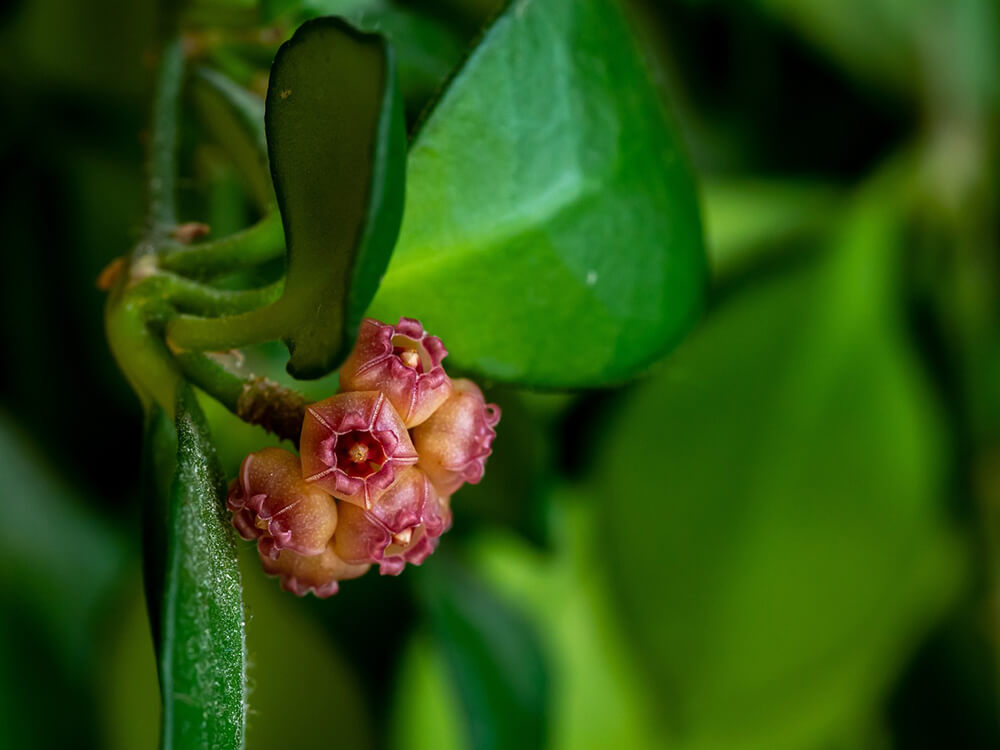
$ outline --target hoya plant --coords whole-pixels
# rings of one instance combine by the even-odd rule
[[[236,537],[255,542],[263,569],[291,593],[327,598],[374,566],[392,577],[423,563],[442,541],[465,484],[482,481],[494,440],[504,440],[499,407],[486,401],[476,381],[551,389],[607,386],[635,377],[672,349],[699,316],[707,277],[695,185],[666,104],[656,89],[622,9],[607,0],[514,2],[493,21],[424,114],[407,129],[399,62],[390,38],[338,16],[319,16],[302,22],[274,54],[262,100],[213,60],[213,41],[181,28],[162,48],[148,147],[148,214],[145,233],[130,253],[108,266],[99,283],[108,290],[105,326],[114,356],[144,405],[146,426],[143,438],[146,596],[158,655],[164,747],[241,747],[248,705],[244,607]],[[216,129],[257,203],[256,223],[221,237],[204,222],[181,217],[176,198],[178,157],[189,91],[198,93],[203,129]],[[281,447],[263,443],[243,458],[235,477],[226,475],[198,393],[281,439]],[[271,341],[287,346],[285,374],[253,353]],[[445,590],[431,596],[447,600],[460,594]],[[298,381],[316,381],[307,394]]]
[[[985,0],[14,0],[0,10],[2,270],[0,285],[0,747],[121,750],[348,748],[352,750],[894,750],[1000,748],[1000,544],[1000,212],[1000,11]]]

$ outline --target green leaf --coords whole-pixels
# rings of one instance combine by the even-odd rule
[[[401,105],[397,94],[392,50],[381,36],[356,31],[338,18],[322,18],[307,22],[279,49],[272,67],[266,103],[266,129],[272,177],[284,227],[287,255],[286,282],[282,298],[272,305],[246,314],[213,319],[180,317],[168,329],[168,335],[179,347],[191,349],[221,349],[282,338],[291,352],[288,371],[297,378],[316,378],[331,372],[347,354],[391,254],[399,228],[404,186],[406,137]]]
[[[452,561],[439,553],[438,557],[419,573],[420,590],[438,646],[443,650],[456,691],[464,708],[470,746],[484,750],[515,748],[522,750],[545,747],[547,731],[548,683],[542,651],[535,631],[529,622]]]
[[[499,17],[449,86],[413,144],[408,165],[407,204],[398,246],[370,312],[385,321],[412,314],[447,342],[454,363],[504,381],[556,387],[603,384],[628,378],[672,346],[691,325],[701,307],[706,271],[698,209],[693,180],[678,139],[621,12],[611,0],[519,0]]]
[[[604,551],[638,659],[665,698],[664,725],[687,748],[818,748],[867,723],[910,651],[957,592],[963,553],[948,518],[946,499],[949,447],[938,406],[909,347],[894,290],[903,240],[896,181],[880,183],[860,196],[844,220],[831,253],[813,264],[735,296],[671,359],[661,375],[638,388],[599,438],[597,466],[590,479],[604,514]]]
[[[162,746],[167,750],[193,747],[218,749],[243,748],[246,712],[246,654],[243,605],[233,528],[228,524],[224,506],[225,482],[197,401],[189,386],[183,385],[179,390],[175,421],[177,442],[176,474],[170,490],[166,532],[166,548],[160,629],[158,634],[159,670],[163,705]]]
[[[713,276],[716,280],[746,271],[765,261],[773,259],[791,241],[816,235],[827,228],[838,214],[842,197],[836,186],[817,181],[765,179],[748,177],[726,177],[706,181],[703,187],[703,203],[705,216],[706,238]],[[801,251],[803,242],[795,242],[796,248]]]
[[[614,603],[603,576],[595,575],[600,558],[594,554],[593,542],[602,530],[596,522],[595,506],[565,487],[559,487],[548,499],[553,540],[553,551],[545,553],[508,532],[497,530],[478,535],[470,547],[470,567],[488,586],[524,616],[538,632],[553,690],[547,718],[549,728],[546,746],[550,750],[588,750],[668,748],[652,719],[660,697],[648,690],[627,657],[631,638],[614,616]],[[391,749],[404,750],[413,745],[413,737],[422,737],[427,746],[451,750],[477,747],[470,738],[459,735],[463,715],[461,695],[449,681],[446,643],[419,631],[404,653],[393,715]],[[511,726],[508,731],[516,735],[519,727]]]

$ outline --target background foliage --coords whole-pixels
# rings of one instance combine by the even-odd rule
[[[490,33],[413,145],[408,201],[433,218],[407,228],[372,309],[381,314],[415,314],[446,338],[458,364],[498,379],[488,393],[505,416],[485,483],[455,497],[456,524],[437,556],[397,580],[366,576],[326,602],[283,596],[242,546],[239,556],[247,623],[248,747],[854,748],[997,747],[997,577],[1000,519],[1000,358],[996,193],[999,11],[991,0],[826,3],[815,0],[629,2],[636,40],[604,18],[542,17],[546,29],[576,29],[578,44],[554,50],[526,88],[508,92],[510,70],[488,55],[503,26]],[[152,2],[21,0],[0,10],[4,241],[0,471],[6,482],[0,540],[0,734],[9,747],[153,748],[159,719],[155,659],[140,581],[142,415],[104,344],[99,271],[140,237],[144,136],[158,48],[159,8]],[[391,36],[410,130],[496,10],[493,0],[426,0],[398,5],[378,0],[203,0],[184,11],[217,69],[258,94],[275,48],[303,19],[334,11]],[[186,113],[178,203],[182,219],[206,221],[218,237],[251,224],[269,186],[253,183],[253,150],[242,161],[227,154],[223,137]],[[605,280],[623,280],[646,258],[636,246],[668,233],[678,254],[693,246],[701,212],[711,279],[700,322],[676,350],[653,363],[647,342],[678,339],[700,304],[639,294],[624,301]],[[650,143],[637,108],[626,140],[643,145],[616,164],[586,164],[589,146],[607,136],[607,107],[633,94],[614,85],[634,64],[625,44],[644,50],[684,144]],[[642,172],[649,148],[671,149],[691,162],[701,207],[678,203],[676,217],[654,214],[626,177]],[[526,140],[551,138],[551,161],[491,175],[475,192],[438,196],[444,173],[473,174],[502,155],[513,165]],[[224,473],[268,439],[203,399]],[[508,99],[557,119],[559,130],[548,135],[515,120],[485,146],[474,135],[509,114]],[[546,260],[565,274],[539,278],[537,264],[553,236],[572,237],[583,225],[589,254]],[[553,174],[588,175],[609,175],[610,189],[591,196],[585,182],[551,184]],[[561,394],[498,384],[566,385],[566,371],[593,389]],[[514,343],[503,332],[511,319],[533,321],[536,339]],[[405,267],[442,246],[446,258],[416,278]],[[594,344],[647,324],[612,353]],[[522,218],[516,191],[532,196],[539,213]],[[210,483],[212,470],[193,453],[191,469]],[[448,266],[470,252],[482,254],[480,266]],[[264,347],[250,356],[280,362],[280,347]],[[514,372],[499,365],[521,356],[532,368]],[[278,31],[260,38],[239,30],[261,24]],[[495,228],[512,224],[533,229],[509,238]],[[328,395],[331,382],[318,380],[309,394]],[[525,293],[541,279],[552,294]],[[603,298],[586,291],[593,271]],[[516,265],[497,260],[513,246]],[[594,214],[618,218],[588,227]],[[461,301],[459,316],[440,299]]]

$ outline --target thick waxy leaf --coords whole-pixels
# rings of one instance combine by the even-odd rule
[[[488,750],[544,748],[547,732],[548,684],[542,651],[535,631],[524,618],[447,558],[441,557],[420,571],[420,590],[429,615],[434,636],[443,652],[466,718],[465,726],[472,747]]]
[[[189,386],[181,386],[176,411],[177,462],[167,510],[166,547],[160,628],[158,635],[159,665],[163,707],[162,745],[165,749],[193,747],[219,749],[242,748],[246,710],[245,687],[246,654],[243,605],[233,528],[228,524],[224,507],[225,483],[198,404]]]
[[[664,704],[664,724],[685,748],[821,748],[866,724],[913,645],[955,593],[961,556],[945,510],[947,434],[905,335],[892,292],[902,234],[892,205],[897,183],[866,193],[843,223],[843,235],[822,261],[734,297],[672,358],[661,376],[639,387],[598,441],[598,470],[589,478],[603,512],[601,547],[611,566],[625,624]]]
[[[333,370],[348,352],[392,251],[401,219],[405,168],[406,139],[402,108],[397,94],[392,51],[382,37],[357,31],[338,18],[322,18],[307,22],[279,49],[272,67],[266,103],[266,134],[273,181],[284,229],[288,257],[283,297],[273,304],[246,314],[215,319],[180,318],[168,330],[168,335],[188,348],[216,349],[281,338],[290,349],[289,373],[300,378],[317,378]]]
[[[266,123],[271,169],[286,234],[288,258],[285,292],[272,313],[285,324],[282,333],[292,352],[288,370],[298,377],[318,377],[332,370],[347,352],[392,251],[400,223],[405,175],[405,132],[402,109],[397,96],[391,50],[380,36],[360,33],[337,19],[325,18],[305,23],[277,54],[272,70],[266,103]]]
[[[400,240],[371,311],[382,320],[412,314],[448,343],[453,362],[505,381],[552,386],[591,385],[626,379],[676,342],[696,317],[702,298],[706,267],[693,180],[660,98],[638,54],[632,32],[613,0],[518,0],[495,22],[440,100],[410,151],[406,210]]]

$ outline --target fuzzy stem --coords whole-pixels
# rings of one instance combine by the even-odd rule
[[[194,352],[180,352],[175,355],[175,359],[187,379],[210,395],[245,422],[261,426],[266,430],[297,445],[305,413],[306,399],[299,393],[264,377],[251,374],[245,376],[234,373],[205,354]]]
[[[153,107],[148,163],[149,213],[147,232],[154,235],[161,234],[176,224],[177,218],[175,195],[176,191],[176,163],[178,135],[179,102],[184,77],[185,65],[183,46],[180,38],[175,37],[164,45]],[[137,249],[142,249],[148,243],[140,243]]]
[[[221,290],[174,274],[159,272],[142,282],[144,295],[160,297],[181,312],[210,316],[221,316],[238,314],[270,304],[280,298],[283,289],[284,281],[280,280],[264,287],[246,290]]]
[[[193,276],[208,276],[222,272],[255,266],[281,257],[286,249],[280,216],[273,212],[251,227],[218,240],[189,246],[171,247],[160,256],[159,263],[161,268],[178,273]]]

